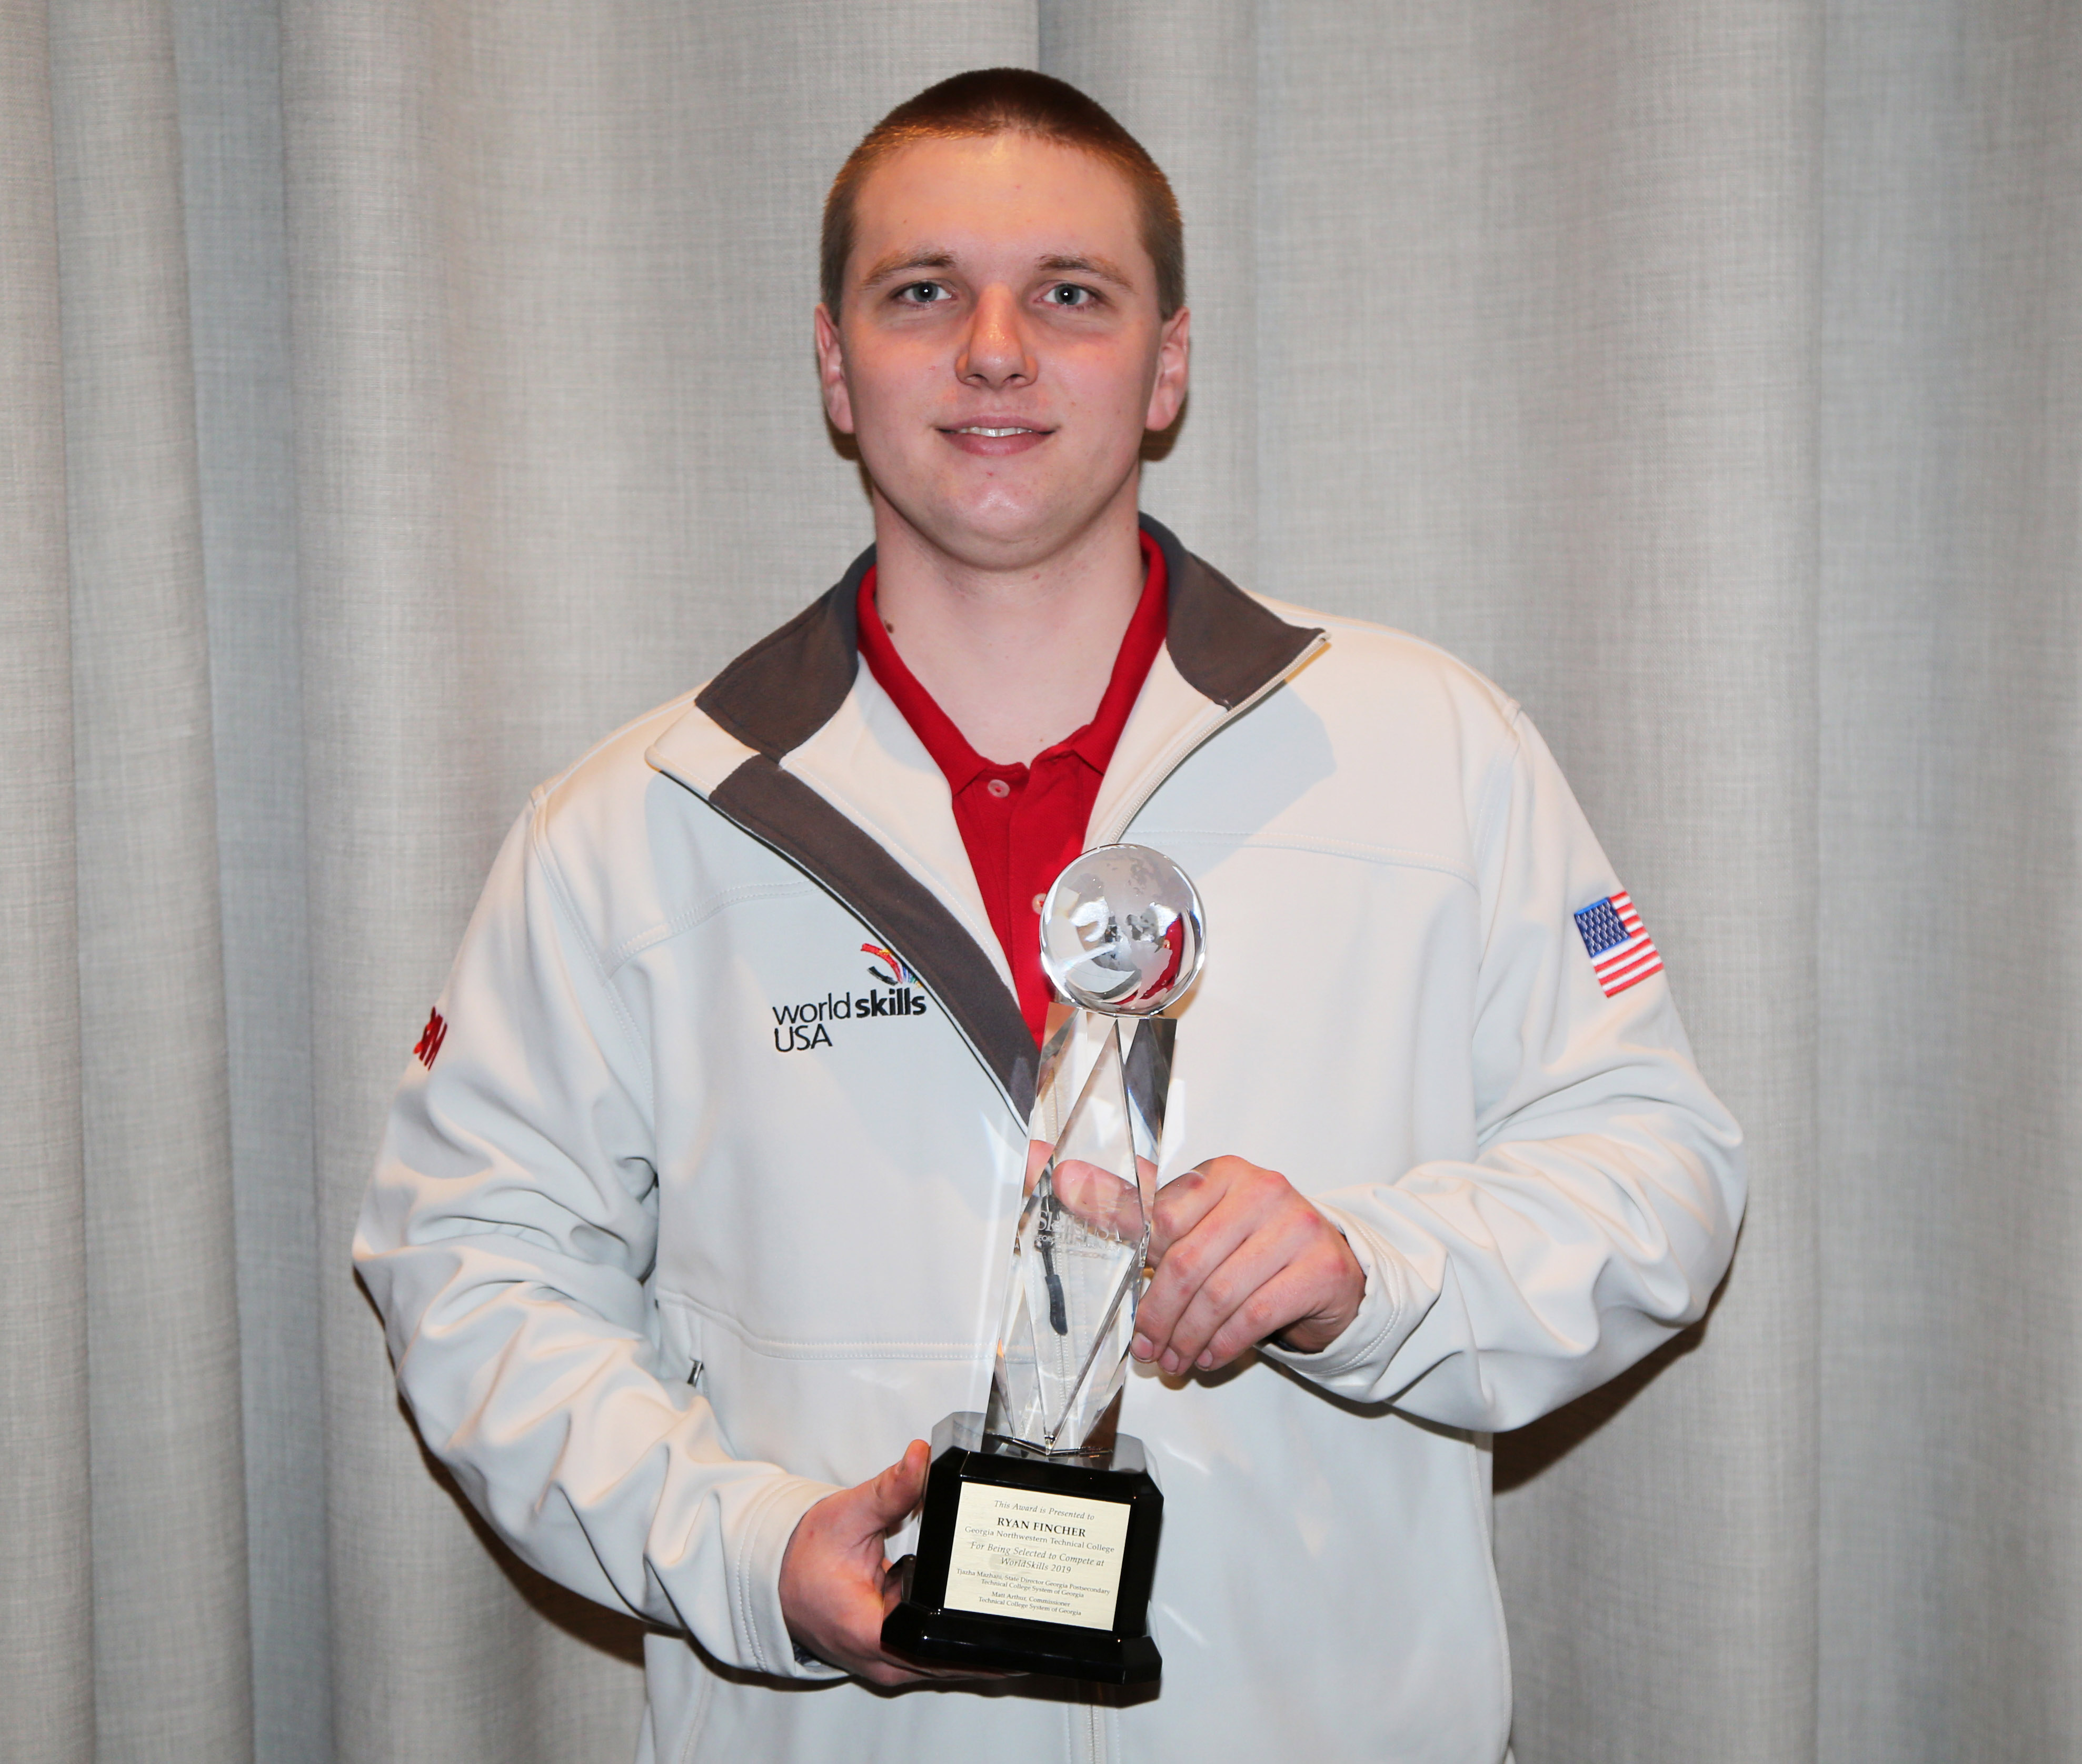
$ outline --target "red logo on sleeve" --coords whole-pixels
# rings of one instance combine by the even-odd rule
[[[446,1035],[448,1025],[437,1008],[432,1010],[414,1051],[415,1056],[430,1071],[440,1052]]]

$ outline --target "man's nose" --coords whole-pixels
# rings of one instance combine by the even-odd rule
[[[1036,365],[1027,351],[1016,302],[1009,289],[1000,285],[984,288],[976,303],[969,330],[955,364],[957,377],[967,383],[997,389],[1030,385],[1036,376]]]

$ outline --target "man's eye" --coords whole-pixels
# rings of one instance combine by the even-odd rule
[[[1067,309],[1079,309],[1093,305],[1096,297],[1092,289],[1073,284],[1056,284],[1048,290],[1046,297],[1049,303]]]
[[[921,305],[939,303],[946,299],[946,291],[939,284],[930,282],[917,282],[904,285],[896,291],[898,298],[908,303]]]

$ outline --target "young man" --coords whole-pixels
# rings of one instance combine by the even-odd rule
[[[1694,1071],[1654,949],[1537,735],[1497,688],[1419,642],[1246,596],[1136,512],[1139,447],[1181,408],[1190,345],[1177,211],[1161,173],[1109,116],[1058,82],[1000,69],[935,86],[878,124],[839,175],[828,207],[816,346],[829,416],[857,441],[873,486],[875,545],[834,589],[693,695],[640,720],[537,792],[500,857],[393,1116],[356,1246],[420,1432],[502,1535],[550,1575],[651,1623],[644,1759],[1498,1758],[1508,1745],[1510,1686],[1489,1542],[1489,1439],[1596,1385],[1701,1312],[1726,1263],[1743,1198],[1736,1127]],[[921,1493],[925,1429],[949,1409],[981,1407],[1022,1177],[1045,987],[1035,945],[1039,894],[1078,849],[1126,836],[1177,856],[1207,902],[1209,960],[1182,1014],[1158,1213],[1124,1421],[1153,1456],[1167,1503],[1153,1613],[1166,1666],[1155,1695],[1103,1699],[1060,1685],[937,1678],[882,1652],[887,1543]]]

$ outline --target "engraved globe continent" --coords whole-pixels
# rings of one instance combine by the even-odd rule
[[[1144,846],[1123,844],[1094,848],[1064,868],[1045,898],[1040,917],[1041,957],[1044,970],[1063,997],[1084,1008],[1112,1016],[1147,1016],[1160,1012],[1187,991],[1199,974],[1203,952],[1203,917],[1197,892],[1182,869],[1167,856]]]

